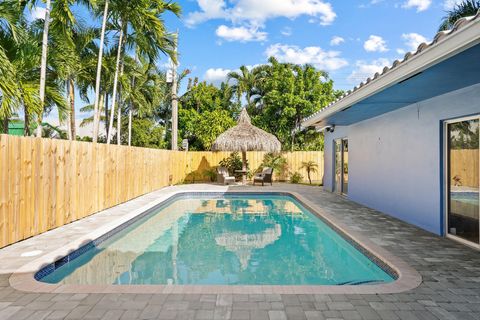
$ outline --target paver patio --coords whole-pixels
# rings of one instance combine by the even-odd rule
[[[21,256],[21,254],[40,250],[47,252],[85,233],[96,224],[105,223],[175,189],[171,188],[162,189],[101,213],[0,250],[0,319],[224,319],[418,319],[480,319],[480,253],[455,242],[434,235],[381,213],[352,202],[340,196],[323,191],[319,188],[299,185],[276,184],[272,187],[230,187],[236,190],[249,190],[296,191],[322,208],[351,229],[367,237],[372,241],[405,261],[422,275],[424,281],[418,288],[399,294],[375,295],[275,295],[253,294],[249,295],[177,294],[105,294],[101,293],[51,294],[21,292],[10,287],[8,278],[12,272],[35,257]],[[227,188],[218,186],[205,186],[205,189],[221,191]]]

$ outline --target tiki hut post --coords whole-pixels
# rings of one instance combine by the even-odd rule
[[[275,136],[260,129],[251,124],[251,120],[247,112],[246,108],[243,108],[240,114],[237,125],[229,129],[220,135],[215,141],[212,146],[212,151],[223,151],[242,152],[242,167],[243,183],[246,184],[247,158],[246,151],[257,151],[280,152],[281,148],[281,144]]]

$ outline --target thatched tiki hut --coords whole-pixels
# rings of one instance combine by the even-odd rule
[[[247,112],[246,108],[243,108],[239,117],[237,125],[229,129],[220,135],[215,141],[212,146],[212,151],[221,151],[242,152],[243,174],[243,183],[246,183],[246,151],[253,151],[280,152],[281,148],[281,144],[275,136],[256,127],[251,124],[251,120]]]

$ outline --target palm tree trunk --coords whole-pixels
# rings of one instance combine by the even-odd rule
[[[40,77],[40,89],[39,96],[42,109],[38,116],[37,123],[37,134],[36,132],[37,137],[42,137],[42,125],[43,107],[45,100],[46,75],[47,64],[48,44],[48,38],[50,19],[51,0],[46,0],[45,16],[44,25],[42,44],[41,66]]]
[[[122,87],[120,82],[118,96],[117,122],[117,145],[121,145],[121,125],[122,113],[121,94]],[[120,76],[122,76],[124,71],[124,66],[123,55],[124,55],[122,52],[122,56],[120,70]],[[124,47],[124,43],[123,42],[122,47],[123,48]],[[124,39],[126,38],[125,36]]]
[[[118,81],[119,73],[122,48],[123,38],[123,24],[120,29],[119,42],[117,55],[115,73],[114,78],[114,82],[112,98],[112,106],[110,116],[109,129],[109,133],[107,137],[107,144],[110,144],[111,138],[111,133],[113,129],[114,116],[115,112],[115,106],[117,99],[117,93]]]
[[[131,146],[132,127],[132,109],[129,110],[129,114],[128,131],[128,146]]]
[[[71,138],[72,140],[76,140],[76,129],[75,108],[75,100],[74,85],[74,81],[73,79],[69,79],[69,91],[70,111],[69,119],[70,127],[70,132]]]
[[[103,54],[104,42],[106,29],[106,25],[108,18],[108,12],[109,0],[106,0],[105,3],[102,25],[100,42],[98,58],[96,79],[95,92],[94,113],[93,136],[92,138],[94,143],[96,143],[98,138],[99,125],[100,119],[99,103],[100,97],[100,88],[101,74]]]
[[[24,136],[30,136],[30,129],[29,127],[30,123],[29,118],[29,114],[26,108],[24,108]]]
[[[2,121],[3,131],[4,134],[8,134],[8,129],[9,121],[8,116],[6,119],[5,117]]]
[[[105,93],[104,96],[104,102],[105,120],[105,124],[106,138],[109,134],[108,128],[109,110],[108,106],[109,104],[109,97],[108,93]]]
[[[67,117],[67,137],[70,142],[72,139],[71,123],[71,119],[69,114]],[[67,80],[65,84],[66,88],[67,96],[67,101],[70,105],[71,102],[70,100],[69,89],[69,81]],[[59,114],[59,121],[60,125],[62,123]]]
[[[121,103],[122,102],[118,101],[117,116],[117,128],[116,132],[117,138],[117,145],[121,145],[121,122],[122,116],[121,107]],[[121,94],[117,94],[118,97]],[[119,97],[118,100],[120,100]]]

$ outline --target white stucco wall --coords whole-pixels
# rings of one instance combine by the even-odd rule
[[[480,84],[430,99],[350,126],[336,127],[334,133],[326,133],[325,146],[325,171],[324,184],[326,190],[333,191],[333,139],[347,137],[349,141],[349,193],[347,198],[396,217],[435,233],[442,234],[441,185],[441,134],[442,120],[480,113]]]

